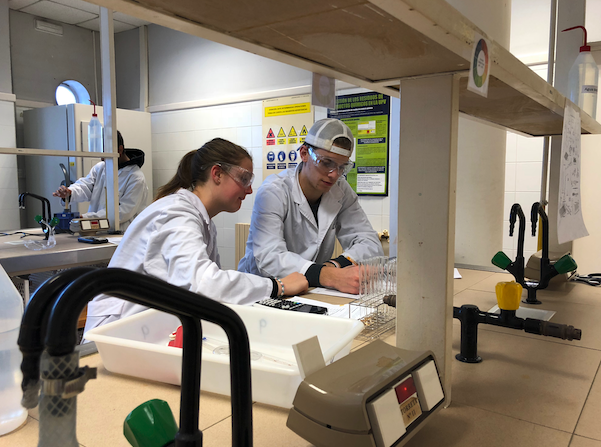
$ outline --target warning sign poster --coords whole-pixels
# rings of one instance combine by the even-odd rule
[[[288,168],[296,167],[301,160],[297,149],[303,143],[308,131],[314,122],[314,116],[311,104],[311,94],[306,94],[287,97],[263,100],[263,115],[262,119],[263,137],[263,158],[262,162],[263,172],[263,179],[272,174],[280,172]]]

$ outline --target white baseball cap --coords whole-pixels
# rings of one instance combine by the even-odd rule
[[[309,131],[305,140],[306,143],[318,149],[321,149],[345,156],[350,157],[354,147],[354,137],[349,127],[339,119],[327,118],[316,121]],[[350,150],[333,145],[335,139],[340,137],[347,138],[350,142]]]

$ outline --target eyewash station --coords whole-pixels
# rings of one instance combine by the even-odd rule
[[[393,270],[387,270],[394,287],[379,289],[378,313],[395,316],[395,330],[362,340],[365,321],[275,309],[227,306],[150,278],[115,269],[70,268],[39,287],[26,311],[18,342],[23,356],[23,404],[29,411],[26,425],[0,439],[0,445],[177,447],[274,445],[291,446],[406,446],[475,445],[495,435],[499,445],[543,445],[543,440],[559,440],[555,445],[568,447],[577,424],[596,411],[584,408],[601,358],[597,325],[601,289],[560,279],[576,269],[577,257],[550,258],[547,221],[553,219],[536,203],[531,215],[533,229],[542,221],[543,244],[539,262],[525,262],[523,251],[526,221],[520,205],[512,207],[510,234],[519,218],[517,258],[497,252],[487,270],[460,269],[463,278],[453,280],[455,244],[458,113],[533,136],[561,136],[567,98],[491,39],[488,98],[468,91],[468,70],[479,35],[486,34],[444,1],[371,1],[357,6],[359,14],[350,14],[342,8],[315,12],[309,1],[297,3],[297,17],[278,17],[284,31],[275,31],[255,16],[244,17],[244,29],[230,30],[227,25],[239,9],[237,2],[222,2],[219,12],[202,0],[193,7],[181,0],[157,1],[94,0],[101,7],[101,37],[108,46],[112,35],[112,12],[106,7],[366,87],[397,95],[403,89],[400,153],[395,154],[397,184],[391,197],[396,255]],[[101,353],[79,358],[75,329],[81,309],[98,293],[106,293],[153,308],[90,333]],[[57,234],[55,246],[21,256],[14,251],[1,259],[10,275],[26,272],[35,258],[64,257],[64,268],[110,258],[111,245],[80,245],[68,251],[72,236]],[[338,37],[337,27],[377,45],[382,63],[337,66],[341,49],[327,44]],[[582,134],[601,134],[601,124],[576,107]],[[316,39],[312,44],[297,45],[299,36],[282,40],[282,33],[301,28]],[[347,298],[307,295],[325,306],[348,304]],[[385,47],[384,40],[420,50],[411,55]],[[272,2],[258,1],[257,11],[277,11]],[[380,268],[377,259],[362,265],[369,273]],[[114,108],[114,98],[105,92],[104,108]],[[525,309],[556,313],[552,318],[541,313],[524,315]],[[317,28],[296,24],[308,16]],[[55,261],[47,261],[34,268],[58,267]],[[354,61],[352,45],[345,49],[348,61]],[[109,192],[109,204],[117,202],[115,188]],[[116,173],[115,157],[108,154],[114,178]],[[593,360],[584,357],[583,351],[595,351]],[[384,30],[384,35],[371,36],[372,30]],[[357,26],[358,17],[370,26]],[[110,92],[110,80],[102,91]]]

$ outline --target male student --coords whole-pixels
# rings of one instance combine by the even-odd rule
[[[296,167],[268,177],[258,190],[255,200],[245,255],[238,265],[238,270],[265,276],[281,277],[294,272],[304,273],[310,286],[322,286],[353,294],[359,293],[359,270],[355,262],[377,256],[383,256],[382,246],[366,215],[359,204],[357,195],[347,183],[345,176],[354,165],[350,158],[353,150],[354,138],[350,129],[342,121],[328,118],[317,121],[311,128],[304,143],[299,149],[302,162]],[[337,237],[344,251],[341,256],[331,259]]]
[[[132,221],[146,206],[148,190],[143,173],[140,168],[144,165],[144,152],[138,149],[125,149],[122,135],[118,131],[118,169],[119,211],[120,229],[123,233]],[[64,198],[69,196],[72,203],[90,201],[88,212],[83,214],[83,218],[106,218],[106,198],[105,193],[106,181],[105,164],[104,160],[94,165],[86,177],[79,179],[68,187],[62,185],[52,196]]]

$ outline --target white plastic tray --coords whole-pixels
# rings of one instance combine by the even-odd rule
[[[290,408],[301,378],[291,345],[317,335],[327,364],[350,353],[351,341],[364,329],[361,321],[295,312],[246,306],[230,305],[239,315],[245,324],[251,344],[252,394],[253,401]],[[91,330],[84,335],[87,340],[95,341],[106,369],[112,372],[181,386],[181,349],[167,346],[170,334],[181,324],[177,317],[152,309]],[[229,358],[227,336],[219,326],[203,320],[202,325],[204,339],[202,354],[201,389],[206,391],[230,396]]]

